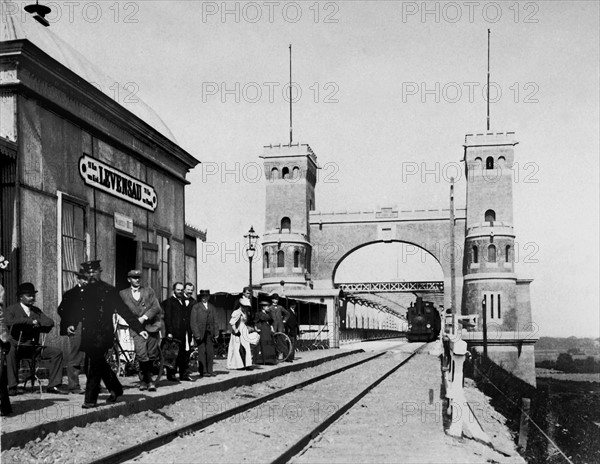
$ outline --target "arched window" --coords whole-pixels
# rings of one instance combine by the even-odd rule
[[[479,263],[478,262],[478,248],[477,246],[473,246],[472,249],[472,262],[475,264]]]
[[[475,163],[477,167],[481,167],[482,163],[482,158],[480,157],[476,157],[475,159]]]
[[[282,232],[285,228],[288,231],[292,230],[291,229],[291,221],[289,217],[283,217],[281,220],[281,228]]]
[[[285,257],[284,252],[283,250],[279,250],[277,254],[277,266],[278,268],[282,268],[285,267]]]
[[[491,156],[490,156],[486,158],[486,169],[494,169],[494,158]]]
[[[289,177],[289,169],[286,167],[285,166],[282,170],[282,178],[284,179],[288,179]]]
[[[496,261],[496,246],[492,244],[488,246],[488,262],[491,263],[495,263]]]
[[[505,260],[507,263],[510,262],[510,253],[511,247],[510,245],[506,245],[505,250]]]
[[[485,222],[489,222],[492,223],[496,221],[496,216],[495,211],[490,209],[485,212]]]
[[[294,267],[297,268],[299,267],[300,252],[297,249],[294,253]]]
[[[292,174],[292,179],[296,180],[300,179],[300,168],[297,166],[296,165],[293,169]]]
[[[275,180],[279,178],[279,172],[278,168],[274,167],[271,170],[271,180]]]
[[[503,168],[505,165],[506,160],[504,156],[500,156],[498,159],[498,163],[497,163],[499,168]]]
[[[264,268],[269,268],[269,254],[270,253],[266,252],[264,254]]]

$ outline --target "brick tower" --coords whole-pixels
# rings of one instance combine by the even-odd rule
[[[535,386],[535,366],[533,348],[535,341],[531,318],[531,309],[529,299],[529,285],[532,280],[518,280],[515,271],[515,237],[513,219],[513,176],[514,146],[518,143],[513,132],[501,133],[487,133],[481,134],[468,134],[465,139],[465,158],[467,177],[467,213],[463,267],[464,280],[462,306],[462,315],[477,315],[477,325],[468,335],[470,345],[482,352],[485,343],[489,358],[497,364]],[[487,335],[483,332],[484,310],[487,329]]]
[[[266,194],[265,230],[262,242],[263,264],[263,278],[260,283],[264,291],[280,290],[283,284],[286,289],[306,289],[310,281],[310,266],[312,247],[310,243],[309,212],[315,208],[315,186],[317,178],[317,161],[316,156],[307,144],[294,144],[290,145],[267,145],[261,157],[264,161],[264,170],[267,183]]]

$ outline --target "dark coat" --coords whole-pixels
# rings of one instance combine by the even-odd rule
[[[133,297],[131,287],[120,291],[121,298],[133,314],[139,318],[144,315],[148,318],[143,324],[146,331],[151,332],[156,332],[160,330],[162,326],[162,309],[156,297],[153,289],[149,287],[140,287],[140,298],[137,302]]]
[[[269,313],[273,321],[272,323],[274,332],[284,332],[284,325],[283,321],[288,318],[289,312],[280,305],[270,305],[269,308]]]
[[[184,343],[185,343],[187,333],[188,340],[192,341],[191,318],[191,313],[192,305],[191,301],[186,307],[185,300],[183,302],[173,296],[172,296],[162,302],[161,305],[164,312],[164,317],[165,331],[167,335],[170,334],[176,339]]]
[[[203,339],[207,331],[210,331],[213,336],[216,334],[217,325],[216,324],[216,309],[211,303],[207,303],[208,309],[205,308],[203,302],[198,302],[192,307],[191,316],[191,326],[193,334],[196,339]]]
[[[296,337],[300,334],[299,326],[296,314],[290,310],[288,312],[289,314],[287,318],[284,322],[286,334],[290,337]]]
[[[145,330],[136,317],[122,300],[116,288],[102,281],[87,283],[83,293],[83,312],[70,314],[66,320],[67,326],[75,326],[82,321],[82,332],[81,351],[97,354],[106,352],[114,343],[113,313],[117,313],[125,320],[131,329],[138,333]]]
[[[35,345],[39,344],[39,337],[41,333],[48,333],[54,326],[54,321],[43,313],[41,309],[34,306],[30,307],[30,316],[27,315],[20,303],[16,303],[6,308],[4,315],[5,319],[5,323],[9,330],[13,342],[16,343],[20,341],[20,345]],[[34,327],[33,322],[36,319],[39,323],[38,327]]]
[[[60,335],[68,335],[67,331],[68,325],[66,324],[66,320],[71,318],[69,315],[74,312],[83,312],[83,293],[84,287],[77,285],[64,293],[62,301],[57,309],[57,313],[60,318]]]

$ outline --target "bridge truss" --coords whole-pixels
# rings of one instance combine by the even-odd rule
[[[335,286],[345,292],[354,294],[361,293],[383,293],[414,292],[427,293],[425,292],[438,293],[444,291],[444,281],[418,281],[414,282],[374,282],[352,283],[339,283]]]

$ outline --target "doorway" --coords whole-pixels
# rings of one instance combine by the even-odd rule
[[[115,264],[115,287],[119,290],[129,287],[129,284],[127,280],[127,275],[130,270],[136,269],[137,261],[137,242],[132,238],[118,234],[116,235]]]

